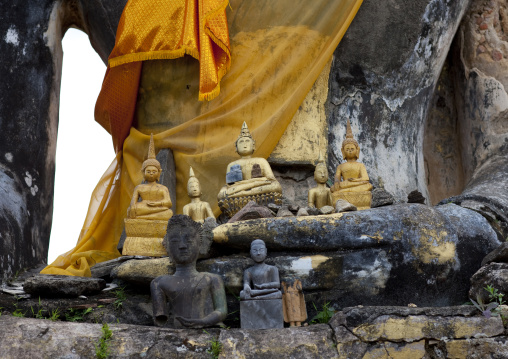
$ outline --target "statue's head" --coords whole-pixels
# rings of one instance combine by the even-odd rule
[[[255,149],[255,142],[250,133],[246,123],[244,122],[242,126],[241,132],[235,144],[237,153],[242,156],[248,156],[254,153]]]
[[[142,170],[145,180],[151,182],[159,180],[162,169],[161,168],[160,161],[156,160],[154,144],[153,139],[153,134],[151,134],[150,142],[149,145],[148,158],[143,162],[142,166]]]
[[[195,263],[198,257],[201,238],[201,234],[202,228],[200,224],[192,220],[189,216],[183,215],[173,215],[168,222],[167,232],[164,241],[164,246],[172,262],[178,265],[184,265],[192,263]]]
[[[144,167],[143,172],[144,179],[148,182],[154,182],[159,180],[161,171],[160,169],[153,165],[148,165]]]
[[[325,163],[324,162],[320,162],[315,166],[314,178],[317,183],[321,183],[321,184],[325,183],[328,179],[328,171]]]
[[[315,167],[314,178],[316,182],[316,183],[325,184],[328,179],[328,170],[323,158],[322,153],[323,152],[319,151],[318,163]]]
[[[358,142],[354,139],[351,128],[350,123],[348,118],[347,123],[346,137],[342,144],[342,150],[341,148],[342,155],[345,160],[355,160],[359,158],[360,148]]]
[[[192,198],[200,197],[202,193],[200,184],[199,180],[195,177],[192,167],[190,169],[189,178],[187,186],[188,194],[189,197]]]
[[[251,258],[257,263],[261,263],[266,259],[267,253],[267,249],[264,241],[260,239],[255,239],[255,240],[251,242],[250,251]]]

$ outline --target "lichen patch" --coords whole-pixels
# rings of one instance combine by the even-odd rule
[[[14,27],[12,25],[7,31],[7,32],[4,38],[5,42],[13,45],[17,47],[19,44],[19,37],[18,33]]]

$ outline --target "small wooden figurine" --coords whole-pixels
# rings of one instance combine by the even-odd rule
[[[307,313],[305,301],[302,288],[301,280],[297,279],[293,281],[285,281],[281,282],[283,294],[283,311],[284,321],[290,324],[290,327],[301,326],[301,323],[307,319]]]

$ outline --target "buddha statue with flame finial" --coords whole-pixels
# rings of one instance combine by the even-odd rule
[[[368,175],[365,166],[356,160],[359,158],[360,148],[358,143],[353,136],[350,123],[348,118],[347,125],[346,137],[342,144],[342,154],[346,162],[341,164],[337,167],[335,178],[335,182],[331,189],[334,202],[339,199],[343,199],[356,206],[358,210],[366,209],[370,208],[372,196],[371,192],[373,187],[370,183]]]
[[[201,188],[199,180],[195,176],[193,170],[191,166],[189,173],[189,178],[187,186],[188,191],[188,195],[191,199],[191,203],[188,204],[183,207],[183,214],[188,216],[192,218],[195,222],[204,223],[205,218],[211,217],[215,219],[213,212],[208,202],[201,201],[201,194],[202,196]]]
[[[218,195],[218,203],[223,213],[230,217],[234,215],[250,201],[254,201],[262,206],[271,203],[282,204],[282,190],[281,186],[274,176],[270,166],[265,158],[251,157],[255,150],[255,142],[250,133],[246,123],[244,122],[239,136],[235,144],[237,151],[241,158],[229,164],[227,168],[226,180],[227,184],[221,189]]]
[[[328,171],[320,151],[319,156],[318,163],[315,168],[314,176],[317,186],[309,190],[308,195],[308,207],[315,208],[319,209],[325,206],[334,206],[333,200],[330,189],[325,185],[328,180]]]
[[[161,173],[161,167],[155,156],[155,151],[153,139],[153,135],[151,135],[148,154],[148,158],[143,162],[142,169],[145,182],[135,187],[125,222],[125,228],[127,237],[124,244],[122,252],[123,255],[139,255],[159,257],[168,255],[162,244],[166,232],[168,220],[172,217],[173,213],[171,209],[172,203],[170,197],[168,188],[161,184],[157,183]]]

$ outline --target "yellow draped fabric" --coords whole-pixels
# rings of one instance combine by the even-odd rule
[[[150,132],[154,132],[155,148],[172,148],[175,157],[177,185],[177,200],[175,213],[181,213],[183,207],[188,201],[186,186],[190,165],[201,182],[204,200],[209,202],[217,213],[217,193],[225,183],[226,165],[237,158],[234,143],[239,133],[242,123],[246,121],[256,142],[255,156],[267,158],[275,147],[295,113],[342,38],[360,6],[362,0],[279,0],[275,1],[255,0],[230,0],[232,10],[228,18],[231,43],[232,64],[229,71],[222,79],[220,94],[211,102],[196,102],[201,83],[194,74],[198,69],[196,63],[184,58],[168,61],[145,61],[140,75],[134,81],[139,88],[134,114],[134,124],[111,166],[102,178],[93,194],[88,214],[76,248],[61,256],[41,272],[46,273],[80,275],[89,275],[88,265],[120,255],[114,248],[117,244],[123,227],[123,221],[134,187],[142,181],[141,165],[146,156]],[[125,77],[132,76],[126,70]],[[112,115],[103,113],[104,118]]]

